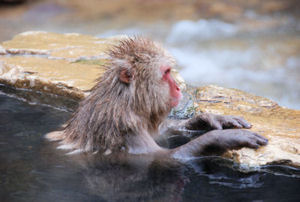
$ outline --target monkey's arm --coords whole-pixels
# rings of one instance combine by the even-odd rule
[[[251,124],[246,121],[245,119],[239,116],[223,115],[219,115],[207,113],[202,113],[188,120],[185,124],[185,128],[191,130],[212,130],[216,129],[218,130],[222,129],[239,128],[247,128],[247,129],[251,128]]]
[[[194,156],[204,155],[217,154],[217,155],[222,154],[228,150],[236,149],[235,150],[245,147],[256,149],[268,143],[267,139],[257,134],[250,131],[238,129],[228,129],[226,130],[214,130],[207,133],[181,146],[171,150],[172,157],[177,158],[184,158]]]
[[[162,142],[167,141],[169,145],[169,141],[174,142],[175,140],[177,146],[178,141],[180,142],[179,145],[186,142],[207,132],[207,130],[200,130],[202,129],[195,130],[191,130],[186,128],[186,125],[190,119],[185,120],[181,120],[167,119],[159,126],[159,136],[154,139],[158,142]]]
[[[247,128],[247,129],[251,128],[251,124],[241,117],[237,116],[222,115],[218,115],[207,113],[203,113],[198,115],[197,115],[190,119],[186,120],[172,120],[168,119],[163,122],[160,126],[159,129],[159,133],[162,134],[174,134],[179,135],[179,134],[187,136],[196,136],[193,134],[201,134],[205,132],[206,131],[218,129],[242,128]]]

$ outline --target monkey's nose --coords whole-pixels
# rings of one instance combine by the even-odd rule
[[[176,91],[180,91],[179,85],[175,82],[174,85],[175,83],[175,89]]]

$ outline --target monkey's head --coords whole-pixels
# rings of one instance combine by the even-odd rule
[[[120,94],[126,93],[127,101],[132,107],[132,109],[143,113],[147,111],[149,115],[160,114],[160,116],[164,113],[169,112],[171,108],[177,105],[182,95],[179,87],[171,74],[171,70],[175,64],[174,58],[164,49],[158,44],[148,39],[136,37],[123,40],[109,52],[111,60],[109,71],[113,71],[114,75],[118,74],[118,81],[122,88],[122,92]]]

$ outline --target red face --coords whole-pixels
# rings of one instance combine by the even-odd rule
[[[171,74],[171,67],[167,66],[164,66],[159,69],[161,70],[163,77],[163,81],[167,82],[169,86],[171,99],[171,106],[173,107],[177,106],[179,102],[181,97],[182,97],[182,94],[179,87],[173,78]]]

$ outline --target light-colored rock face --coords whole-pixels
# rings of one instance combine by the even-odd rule
[[[97,65],[91,65],[76,63],[72,63],[65,60],[50,60],[45,58],[16,56],[14,57],[0,58],[1,72],[0,78],[3,82],[19,88],[30,88],[41,91],[62,95],[64,95],[81,98],[83,96],[83,92],[90,90],[94,84],[94,80],[102,74],[102,69]]]
[[[32,89],[44,92],[76,98],[82,98],[91,89],[94,84],[95,79],[99,77],[104,71],[102,66],[108,58],[105,52],[110,46],[117,43],[119,38],[100,39],[95,37],[85,35],[73,34],[61,34],[41,32],[27,32],[16,36],[11,41],[3,42],[0,46],[0,82],[15,87]],[[242,164],[254,166],[263,165],[270,163],[285,163],[296,166],[300,166],[300,111],[282,108],[275,103],[267,99],[245,93],[241,91],[213,86],[208,86],[195,89],[190,87],[187,91],[194,96],[197,111],[202,111],[220,114],[237,115],[243,116],[247,120],[253,124],[252,130],[268,138],[270,144],[257,150],[245,149],[229,152],[226,156],[234,159]],[[185,85],[184,82],[176,71],[172,73],[183,89]]]
[[[61,34],[41,32],[25,32],[14,37],[11,41],[3,42],[0,51],[3,55],[0,59],[0,82],[8,84],[20,88],[30,88],[41,91],[70,96],[74,98],[82,98],[85,92],[89,90],[93,87],[95,79],[99,77],[103,72],[102,64],[105,63],[106,58],[105,51],[112,45],[117,43],[118,38],[102,39],[86,35],[74,34]]]
[[[299,167],[300,165],[300,111],[288,109],[279,106],[274,102],[262,97],[252,95],[238,90],[225,88],[214,86],[206,86],[193,91],[197,105],[197,110],[206,112],[229,115],[237,115],[242,116],[253,125],[252,130],[268,138],[270,143],[268,145],[257,150],[248,149],[246,148],[236,151],[230,152],[226,155],[245,165],[255,166],[275,163],[293,165]]]
[[[2,43],[2,47],[9,53],[14,54],[25,54],[34,55],[38,54],[43,55],[47,55],[51,59],[67,59],[73,61],[80,58],[91,57],[100,57],[104,55],[103,51],[104,52],[108,47],[117,42],[117,38],[106,39],[102,39],[90,36],[73,33],[67,34],[61,34],[45,32],[33,31],[34,32],[28,31],[15,36],[12,40],[8,41]]]

